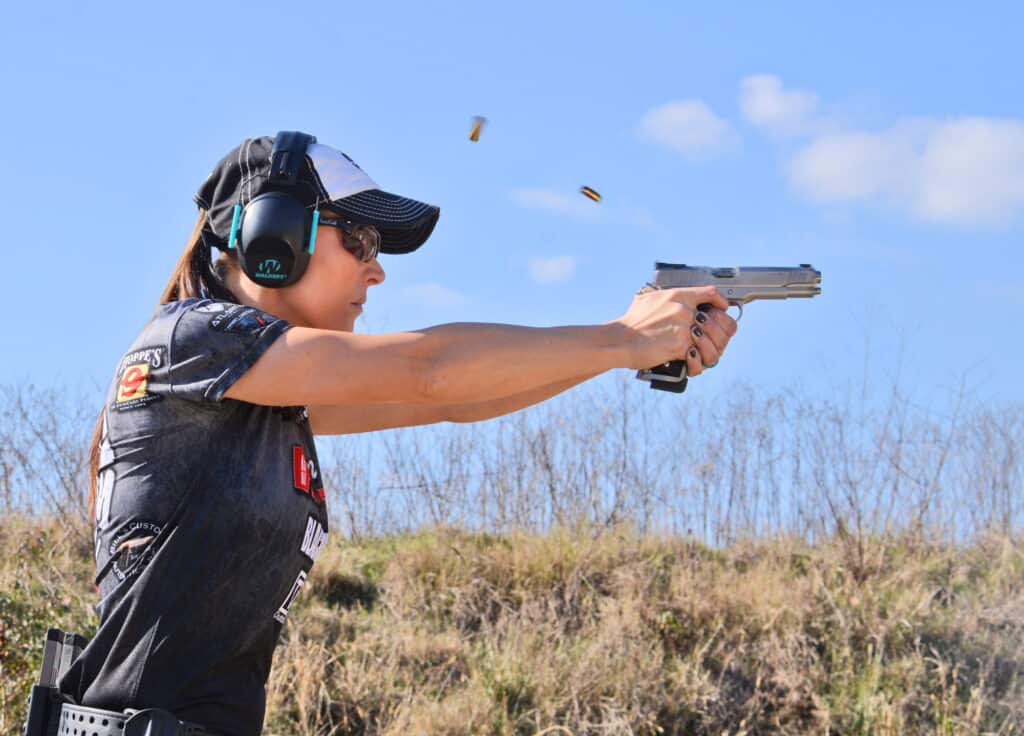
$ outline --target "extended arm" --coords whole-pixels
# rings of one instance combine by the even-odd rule
[[[728,305],[713,288],[669,289],[636,296],[625,316],[602,325],[538,328],[497,324],[463,323],[443,325],[413,332],[373,336],[295,326],[279,337],[256,362],[224,394],[229,398],[264,405],[334,406],[408,404],[447,407],[497,401],[579,379],[582,374],[594,375],[616,367],[646,367],[693,352],[694,337],[691,331],[696,304],[710,301]],[[707,337],[698,335],[697,346],[715,361],[719,352]]]
[[[461,423],[481,421],[514,412],[541,402],[575,386],[598,374],[587,373],[533,390],[494,400],[445,405],[403,404],[364,404],[344,406],[316,406],[309,409],[313,433],[319,435],[351,434],[400,427],[423,425],[446,421]]]
[[[416,332],[381,335],[365,335],[297,327],[285,332],[227,392],[226,397],[266,405],[339,406],[405,404],[445,407],[502,399],[577,378],[585,370],[592,374],[630,363],[628,346],[633,342],[630,329],[618,323],[577,327],[534,328],[508,325],[470,323],[443,325]]]

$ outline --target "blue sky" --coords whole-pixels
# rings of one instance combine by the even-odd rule
[[[192,195],[216,160],[245,137],[299,128],[350,154],[384,188],[441,205],[441,220],[431,240],[416,254],[383,258],[388,281],[374,290],[357,330],[382,333],[453,321],[493,321],[542,325],[598,323],[621,315],[657,260],[721,266],[813,264],[823,272],[823,294],[815,299],[750,304],[726,360],[694,386],[720,392],[739,380],[771,388],[794,385],[824,394],[845,381],[900,379],[923,405],[940,401],[963,382],[978,402],[1022,401],[1024,361],[1019,314],[1024,304],[1024,76],[1019,34],[1024,12],[1012,3],[781,3],[744,5],[663,3],[241,3],[55,3],[9,6],[0,25],[0,50],[6,113],[0,120],[6,329],[0,383],[64,384],[99,391],[150,312],[195,220]],[[466,139],[474,114],[489,119],[478,143]],[[577,193],[584,183],[603,193],[598,205]]]

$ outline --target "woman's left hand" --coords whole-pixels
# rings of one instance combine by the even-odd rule
[[[694,335],[695,348],[686,356],[687,375],[692,377],[701,374],[705,369],[714,367],[720,359],[730,340],[737,332],[737,322],[725,311],[717,307],[709,307],[705,310],[699,310],[695,316]]]

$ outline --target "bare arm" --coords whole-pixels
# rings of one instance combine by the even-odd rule
[[[729,306],[713,287],[665,289],[636,296],[625,316],[601,325],[541,328],[497,324],[463,323],[443,325],[418,331],[385,335],[364,335],[296,326],[284,333],[226,393],[226,397],[263,405],[332,406],[406,404],[446,406],[495,401],[572,380],[584,373],[594,375],[616,367],[647,367],[684,356],[694,344],[691,329],[697,304],[710,301]],[[706,337],[698,344],[711,343]]]
[[[401,427],[423,425],[446,421],[462,423],[481,421],[521,410],[552,397],[598,374],[588,373],[567,380],[547,385],[534,390],[495,400],[446,405],[408,404],[364,404],[344,406],[318,406],[309,408],[310,418],[314,434],[321,435],[349,434]]]
[[[529,392],[577,377],[584,371],[599,372],[628,364],[629,329],[619,324],[545,328],[473,323],[443,325],[416,332],[381,335],[365,335],[295,327],[284,333],[228,391],[226,397],[266,405],[336,406],[397,404],[445,406],[491,401]]]

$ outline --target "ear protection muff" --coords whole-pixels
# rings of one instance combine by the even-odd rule
[[[228,248],[238,248],[239,262],[244,273],[256,283],[264,287],[277,288],[288,286],[298,281],[305,271],[314,248],[319,212],[315,210],[311,215],[299,199],[285,192],[271,191],[258,195],[243,207],[240,203],[235,205]],[[294,185],[305,159],[307,145],[316,141],[314,136],[298,132],[282,131],[275,136],[271,157],[271,168],[269,181],[271,185]]]

